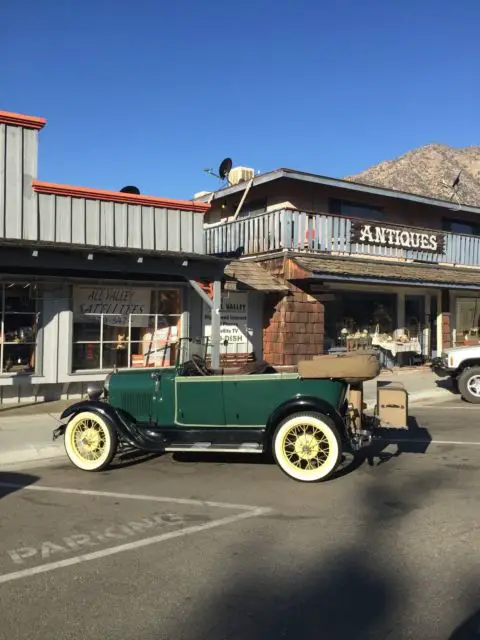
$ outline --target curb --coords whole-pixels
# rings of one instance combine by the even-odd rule
[[[446,401],[457,397],[447,390],[443,389],[433,389],[414,393],[408,395],[408,400],[409,406],[417,403],[422,401],[429,400]],[[368,401],[365,401],[367,405],[367,409],[373,409],[376,404],[376,399]]]
[[[56,458],[64,455],[64,448],[60,443],[56,445],[50,444],[41,446],[37,448],[33,447],[25,449],[9,451],[0,453],[0,467],[4,465],[23,464],[34,462],[38,462]]]

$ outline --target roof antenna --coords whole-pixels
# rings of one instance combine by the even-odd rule
[[[211,168],[204,169],[205,172],[223,181],[227,180],[228,185],[230,186],[230,182],[228,177],[233,165],[231,158],[227,157],[219,164],[218,174],[214,172]]]
[[[452,184],[447,183],[444,179],[441,182],[442,186],[450,191],[450,196],[449,200],[452,201],[454,198],[458,205],[452,210],[457,211],[461,209],[461,203],[458,194],[458,190],[460,183],[460,177],[462,173],[461,169]]]

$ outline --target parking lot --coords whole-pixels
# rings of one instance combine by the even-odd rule
[[[0,473],[1,540],[0,545],[0,600],[2,604],[1,639],[19,638],[186,639],[361,638],[425,638],[429,640],[473,638],[480,606],[480,537],[479,532],[480,408],[457,401],[410,410],[415,419],[409,435],[393,434],[394,443],[379,449],[374,459],[351,469],[348,458],[337,478],[319,485],[303,485],[287,479],[276,467],[256,459],[183,456],[124,460],[115,468],[101,474],[84,474],[65,463]]]

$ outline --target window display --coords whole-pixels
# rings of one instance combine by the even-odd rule
[[[0,373],[33,373],[36,367],[35,356],[37,341],[37,334],[39,322],[37,285],[26,283],[6,283],[1,285],[1,317],[0,340]]]
[[[167,366],[175,361],[175,341],[179,335],[181,312],[181,291],[176,289],[153,289],[141,287],[78,286],[73,289],[73,313],[74,317],[72,366],[73,370],[101,370],[117,368]]]
[[[463,298],[458,298],[456,304],[456,331],[457,341],[468,340],[474,338],[478,339],[480,328],[480,298],[467,297]]]
[[[397,294],[390,294],[371,292],[337,291],[334,299],[325,303],[325,325],[326,347],[341,346],[348,348],[358,348],[371,346],[372,336],[376,334],[393,334],[396,325],[397,311]]]

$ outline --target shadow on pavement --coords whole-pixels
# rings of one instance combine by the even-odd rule
[[[452,395],[456,396],[460,395],[457,385],[452,381],[452,378],[448,377],[447,378],[437,379],[435,383],[437,387],[449,391]]]
[[[40,479],[38,476],[27,474],[12,472],[0,472],[0,499],[25,487],[35,483]]]
[[[475,613],[463,623],[449,636],[448,640],[480,640],[480,610]]]
[[[392,553],[392,529],[399,530],[402,522],[431,502],[432,495],[445,487],[447,476],[440,470],[426,474],[419,474],[397,487],[388,487],[376,484],[365,489],[362,496],[358,519],[351,536],[341,536],[347,543],[331,545],[326,553],[317,546],[303,546],[301,522],[297,521],[297,531],[289,530],[298,542],[297,552],[293,554],[290,566],[274,559],[284,557],[282,552],[286,534],[283,525],[276,524],[276,513],[263,516],[269,533],[261,545],[237,547],[232,546],[228,556],[238,556],[238,569],[232,573],[232,566],[223,567],[224,579],[220,579],[217,590],[213,590],[210,602],[202,604],[202,610],[193,610],[190,618],[196,630],[180,637],[240,640],[263,640],[309,638],[316,639],[357,640],[416,637],[407,633],[419,621],[411,622],[406,605],[406,595],[410,590],[408,569]],[[444,630],[442,637],[447,637],[448,631]],[[211,575],[218,573],[215,566]],[[225,561],[219,558],[219,567]]]

